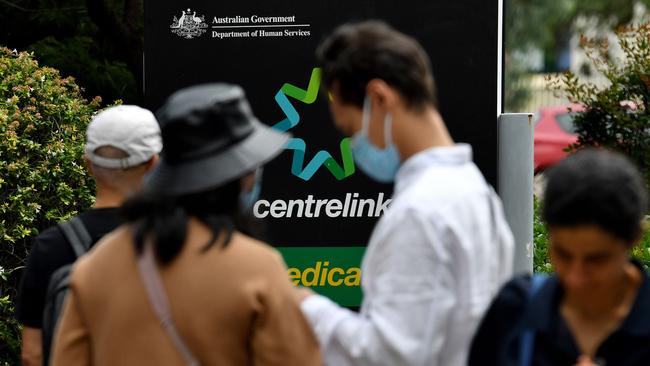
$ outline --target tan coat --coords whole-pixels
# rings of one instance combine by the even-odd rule
[[[200,251],[210,239],[210,234],[206,227],[193,220],[189,224],[189,236],[179,256],[168,266],[161,268],[161,275],[169,299],[174,321],[181,336],[202,365],[277,365],[290,366],[321,365],[321,360],[316,340],[297,303],[294,299],[284,263],[276,251],[264,244],[236,232],[227,247],[216,245],[204,253]],[[90,253],[79,260],[71,276],[71,288],[56,336],[52,358],[53,366],[97,365],[124,366],[132,365],[181,366],[183,361],[168,335],[159,323],[149,303],[138,271],[130,227],[123,226],[103,239]]]

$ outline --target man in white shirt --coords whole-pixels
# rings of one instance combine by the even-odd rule
[[[316,51],[323,70],[323,82],[329,93],[331,111],[337,127],[345,134],[353,137],[353,154],[357,167],[376,181],[395,183],[393,202],[374,229],[362,264],[364,300],[359,314],[340,307],[328,299],[306,290],[296,290],[301,306],[319,340],[326,363],[333,366],[364,365],[407,366],[416,365],[465,366],[470,341],[483,313],[503,282],[509,278],[512,272],[513,238],[505,219],[500,201],[472,161],[471,146],[453,142],[436,107],[434,83],[426,53],[416,41],[380,22],[371,21],[339,27]]]

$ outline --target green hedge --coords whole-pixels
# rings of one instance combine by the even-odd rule
[[[76,214],[93,203],[94,183],[86,172],[82,158],[86,127],[91,117],[99,107],[101,101],[98,97],[89,102],[82,97],[80,88],[71,77],[62,78],[57,70],[39,66],[32,54],[14,51],[0,47],[0,365],[19,365],[19,325],[13,318],[13,304],[16,294],[16,288],[30,248],[31,239],[41,230]]]

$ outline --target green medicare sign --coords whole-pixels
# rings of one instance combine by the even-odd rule
[[[291,280],[294,284],[311,288],[315,291],[324,295],[344,306],[358,306],[361,301],[361,293],[360,288],[361,274],[360,263],[365,251],[364,247],[288,247],[278,248],[285,260],[289,265],[288,273]]]
[[[301,1],[271,1],[145,0],[145,100],[148,107],[155,110],[176,89],[195,84],[219,81],[240,84],[245,90],[257,117],[269,126],[293,134],[285,152],[265,167],[262,194],[252,213],[266,224],[268,233],[267,241],[279,248],[287,263],[289,276],[294,283],[308,286],[345,306],[360,306],[361,259],[373,226],[390,205],[393,186],[377,184],[356,169],[351,152],[351,140],[334,129],[328,109],[328,93],[320,88],[321,71],[314,58],[314,51],[322,39],[338,25],[346,22],[379,18],[419,40],[428,52],[438,87],[440,108],[455,140],[473,144],[476,164],[493,184],[496,176],[496,125],[498,50],[498,0],[445,0]]]

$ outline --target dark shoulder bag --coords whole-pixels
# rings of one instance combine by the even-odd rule
[[[55,329],[63,308],[65,297],[68,291],[69,281],[69,276],[74,262],[58,268],[50,277],[47,290],[43,318],[42,334],[43,344],[43,364],[46,366],[49,364],[49,357]],[[86,253],[89,249],[92,243],[92,238],[79,217],[75,217],[70,220],[63,222],[58,225],[64,236],[72,248],[77,258]]]

